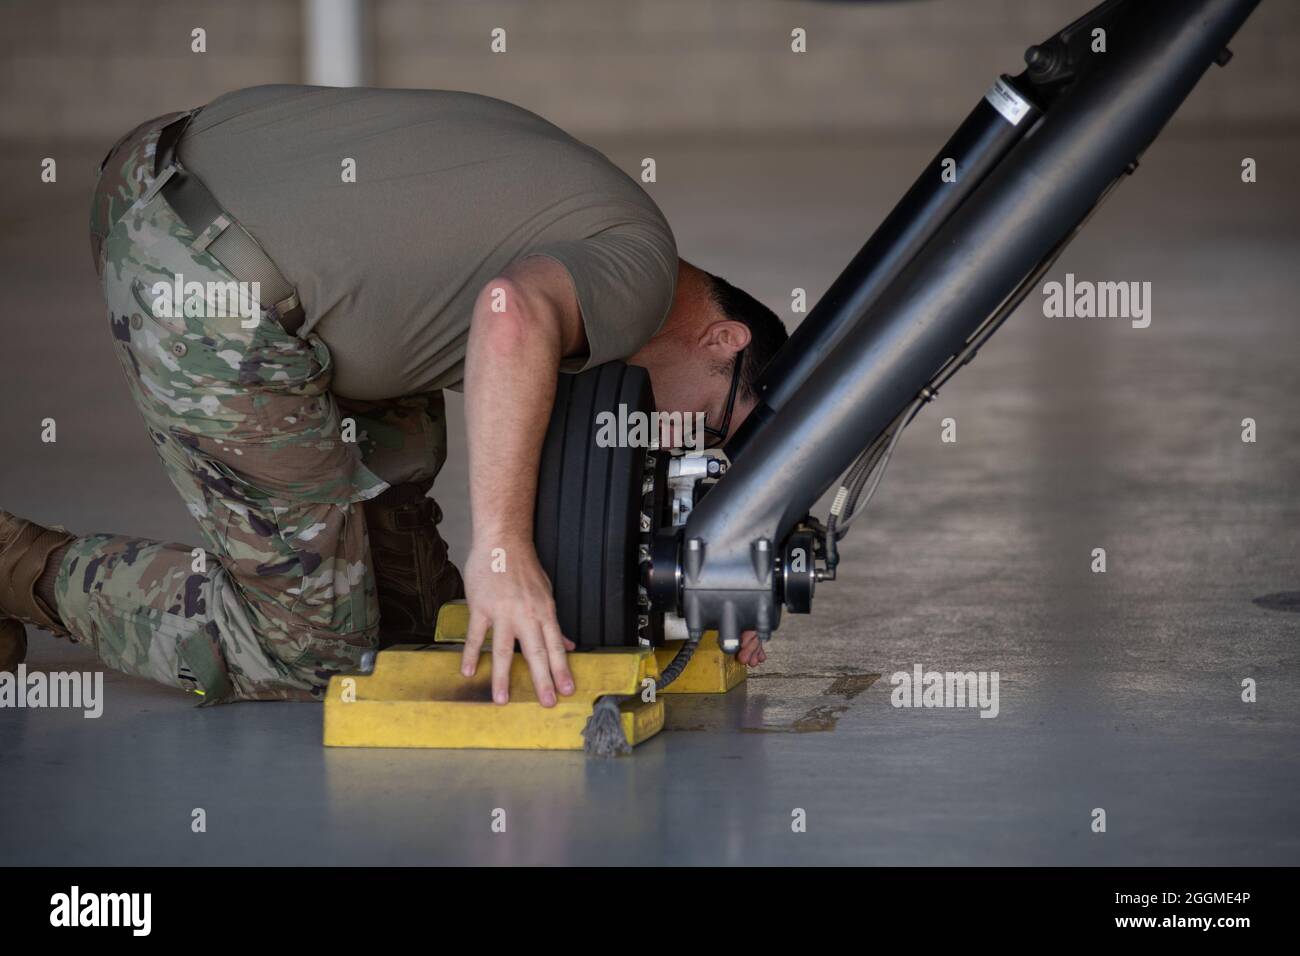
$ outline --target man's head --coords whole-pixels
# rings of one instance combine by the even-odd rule
[[[681,261],[673,304],[661,331],[627,361],[648,368],[659,412],[704,412],[709,429],[717,429],[723,424],[734,375],[739,377],[728,432],[733,435],[757,402],[756,386],[761,372],[789,336],[774,312],[748,294],[722,279]]]

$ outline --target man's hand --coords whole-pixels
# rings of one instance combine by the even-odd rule
[[[527,662],[538,700],[546,708],[556,704],[556,690],[565,697],[574,693],[574,682],[567,665],[566,651],[576,646],[562,635],[557,622],[551,583],[540,565],[532,542],[519,540],[497,546],[494,553],[482,554],[472,550],[467,561],[464,575],[470,618],[462,662],[462,674],[468,678],[476,672],[487,629],[493,628],[492,692],[495,703],[504,704],[509,700],[509,676],[516,640]]]
[[[762,642],[758,639],[756,631],[751,630],[743,633],[741,639],[741,646],[737,654],[737,659],[751,669],[766,661],[766,653]]]

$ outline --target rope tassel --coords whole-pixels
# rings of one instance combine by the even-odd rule
[[[632,749],[623,730],[621,718],[621,705],[633,695],[604,695],[596,700],[592,712],[582,732],[585,754],[597,757],[615,757],[630,754]],[[700,637],[696,636],[686,641],[655,683],[656,693],[663,690],[679,677],[689,663],[699,643]]]

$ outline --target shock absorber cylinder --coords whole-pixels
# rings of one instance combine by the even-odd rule
[[[760,403],[725,447],[729,458],[734,462],[768,421],[779,411],[855,324],[867,313],[880,294],[1042,114],[1012,78],[1001,76],[934,157],[766,368],[759,382]]]

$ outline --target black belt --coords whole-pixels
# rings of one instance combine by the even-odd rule
[[[173,122],[160,131],[154,159],[154,180],[143,202],[159,192],[177,215],[196,236],[190,247],[212,256],[240,282],[260,284],[260,300],[273,303],[266,312],[289,333],[296,333],[306,318],[295,288],[283,275],[265,251],[234,217],[224,210],[201,181],[182,166],[176,154],[176,148],[184,131],[198,111],[194,110]]]

